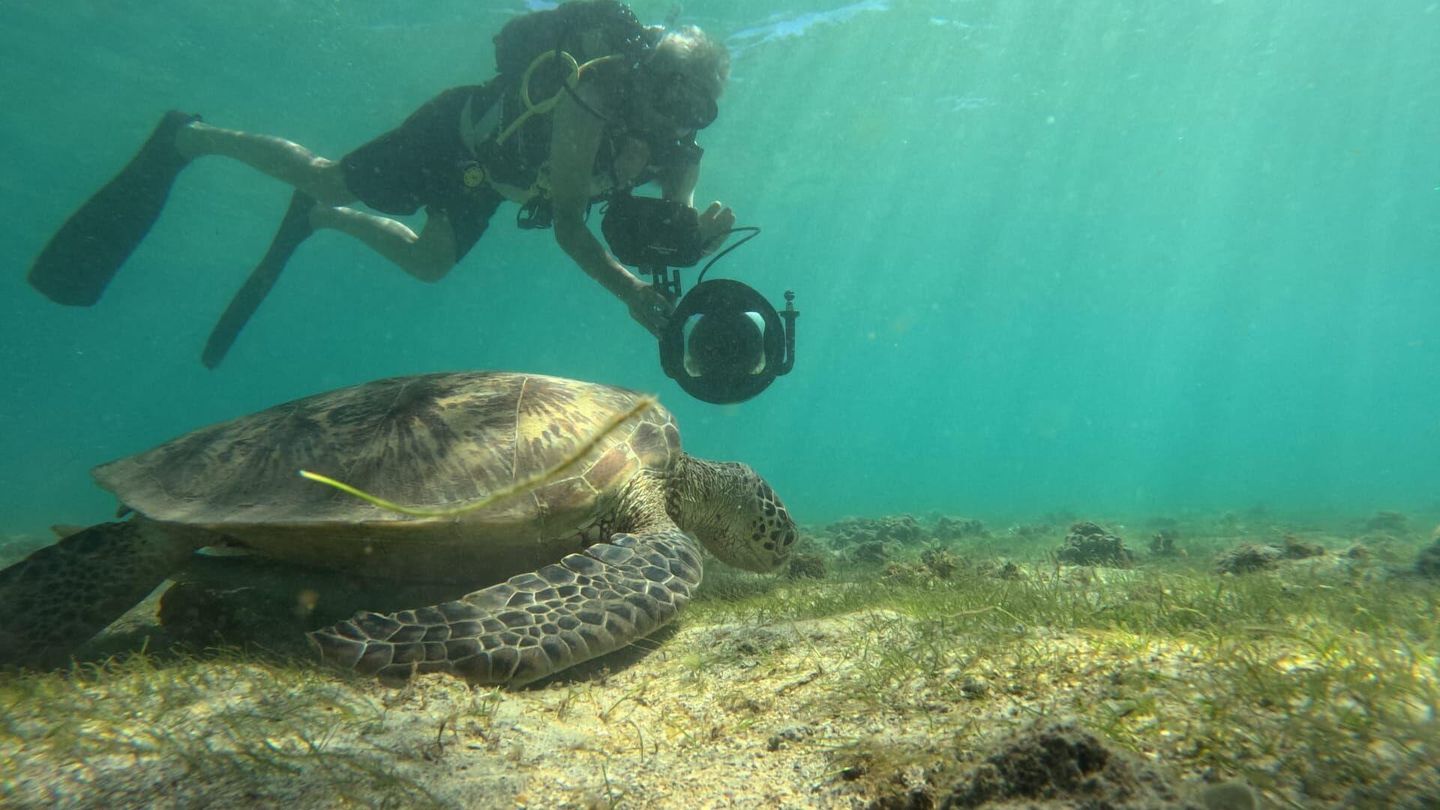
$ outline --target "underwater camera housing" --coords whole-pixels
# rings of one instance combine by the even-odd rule
[[[705,273],[722,257],[760,232],[758,228],[735,228],[730,233],[749,232],[740,241],[713,257],[701,271],[694,288],[682,296],[680,268],[694,266],[705,255],[696,210],[679,202],[624,193],[611,197],[605,210],[600,228],[617,259],[650,275],[654,288],[677,306],[659,340],[661,367],[684,391],[703,401],[718,404],[741,402],[762,393],[777,377],[788,373],[794,365],[796,311],[793,291],[785,291],[785,309],[780,313],[754,289],[738,281],[724,279],[704,281]]]

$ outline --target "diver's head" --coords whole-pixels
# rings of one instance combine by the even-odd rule
[[[710,38],[697,26],[685,26],[667,30],[661,34],[644,66],[645,86],[643,93],[643,104],[646,114],[656,124],[675,131],[677,137],[690,135],[712,123],[718,114],[718,101],[728,80],[730,61],[728,52],[723,44]]]

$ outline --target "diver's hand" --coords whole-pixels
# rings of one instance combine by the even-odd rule
[[[705,254],[713,253],[723,245],[728,237],[730,230],[734,228],[736,219],[732,209],[717,201],[711,203],[704,211],[699,213],[698,219],[702,248]]]
[[[658,338],[663,332],[674,309],[673,303],[649,285],[639,284],[627,297],[627,303],[631,317]]]

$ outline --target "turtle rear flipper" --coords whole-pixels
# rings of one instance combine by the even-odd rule
[[[638,535],[616,534],[611,540],[536,570],[436,606],[384,615],[362,611],[345,622],[308,634],[326,662],[389,680],[402,680],[414,673],[450,672],[476,685],[521,686],[584,661],[625,647],[671,621],[688,601],[701,576],[700,550],[692,539],[673,527]]]
[[[182,535],[145,520],[97,524],[73,534],[0,572],[0,666],[51,667],[65,665],[73,651],[141,600],[185,562],[196,546]]]

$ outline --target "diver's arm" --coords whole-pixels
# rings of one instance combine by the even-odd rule
[[[703,211],[699,212],[699,225],[704,253],[712,253],[724,244],[726,238],[735,225],[735,216],[732,209],[715,200]],[[665,170],[656,179],[664,198],[693,207],[694,191],[698,183],[699,171],[699,162],[688,162],[679,166]]]
[[[585,109],[566,93],[561,96],[554,109],[549,167],[550,192],[556,241],[576,264],[629,307],[632,317],[657,336],[663,327],[668,310],[662,297],[618,262],[605,248],[585,224],[585,213],[589,202],[594,161],[604,133],[604,121]],[[583,85],[577,89],[587,103],[598,107],[600,103]]]
[[[687,162],[677,167],[672,167],[662,170],[656,178],[656,182],[660,188],[664,199],[682,203],[687,206],[694,207],[693,198],[699,175],[699,162]]]

